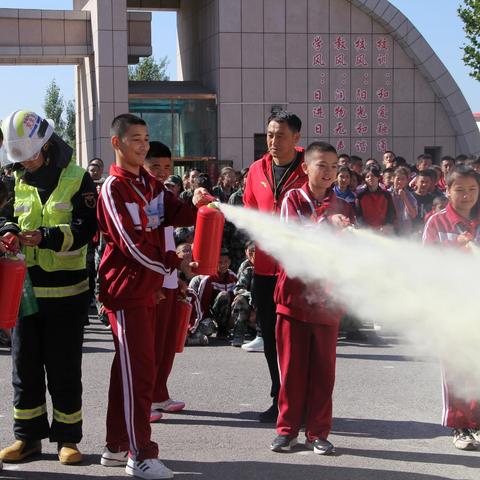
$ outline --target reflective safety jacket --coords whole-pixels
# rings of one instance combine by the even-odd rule
[[[80,188],[85,171],[80,167],[71,162],[61,173],[57,186],[43,206],[36,188],[22,181],[23,171],[16,175],[14,214],[18,219],[17,223],[22,231],[35,230],[41,227],[58,227],[63,234],[63,241],[59,252],[47,248],[31,247],[24,247],[23,249],[28,267],[37,265],[47,272],[63,270],[78,270],[86,268],[86,256],[87,244],[72,251],[73,237],[71,226],[73,208],[71,200],[74,195]]]
[[[87,172],[70,160],[71,155],[62,155],[58,151],[52,159],[35,172],[20,171],[16,173],[14,209],[14,217],[0,223],[0,235],[10,232],[15,234],[30,230],[40,230],[43,238],[37,247],[23,247],[23,252],[26,256],[29,273],[37,298],[59,298],[77,295],[88,291],[89,286],[86,265],[86,245],[97,231],[96,214],[96,203],[97,193],[94,183]]]

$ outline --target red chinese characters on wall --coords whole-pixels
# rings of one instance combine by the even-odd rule
[[[335,105],[334,108],[334,114],[335,118],[340,119],[344,119],[346,115],[346,108],[342,105]]]
[[[356,123],[354,128],[357,134],[361,136],[365,136],[368,132],[368,125],[363,122],[359,122],[357,123]]]
[[[339,152],[345,151],[346,147],[345,141],[343,140],[338,140],[335,147],[338,153]]]
[[[354,147],[357,153],[366,153],[368,149],[368,143],[366,140],[363,139],[355,141]]]
[[[336,124],[334,128],[333,127],[333,132],[332,132],[334,136],[344,136],[348,134],[347,129],[345,123],[346,122],[340,121],[338,122],[336,122]]]
[[[387,139],[381,139],[376,142],[376,150],[381,153],[383,153],[388,150],[389,150],[388,142]]]
[[[318,119],[325,119],[326,117],[325,109],[324,106],[320,105],[315,107],[312,109],[312,117]]]

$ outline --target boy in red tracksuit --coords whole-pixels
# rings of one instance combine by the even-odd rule
[[[176,269],[163,278],[163,294],[164,298],[160,300],[156,309],[157,315],[156,340],[157,362],[158,366],[153,394],[150,421],[155,423],[162,418],[162,412],[178,412],[185,408],[185,402],[171,399],[167,385],[167,381],[173,366],[175,355],[177,331],[179,327],[176,306],[178,294],[178,275]],[[145,162],[145,169],[154,177],[163,183],[173,171],[173,161],[170,148],[161,142],[152,141]],[[165,244],[165,251],[176,251],[174,236],[174,227],[161,225]],[[186,219],[187,223],[180,224],[176,218],[175,226],[192,226],[195,222],[195,214]]]
[[[268,153],[251,165],[247,178],[243,199],[245,207],[254,209],[274,215],[279,215],[283,198],[288,190],[300,187],[306,180],[306,176],[302,168],[304,149],[298,145],[302,123],[299,117],[293,113],[282,110],[271,113],[267,123],[267,141]],[[254,269],[254,277],[252,291],[252,298],[256,311],[257,324],[260,328],[255,339],[241,347],[251,351],[263,351],[268,365],[271,381],[271,389],[270,394],[273,399],[272,405],[258,416],[261,423],[276,423],[278,412],[277,402],[280,385],[277,358],[275,332],[276,319],[275,304],[273,298],[279,267],[276,261],[256,246],[256,255]]]
[[[107,245],[99,268],[100,300],[104,304],[112,329],[115,351],[111,372],[107,418],[107,440],[101,461],[104,466],[126,465],[126,473],[137,477],[151,479],[172,478],[173,474],[158,458],[158,445],[150,440],[151,432],[149,421],[155,374],[157,370],[155,343],[156,329],[156,305],[161,297],[163,278],[176,268],[188,268],[186,262],[180,261],[175,251],[165,252],[161,224],[171,225],[177,222],[189,223],[192,217],[192,208],[182,203],[166,191],[161,182],[150,176],[142,166],[149,147],[147,126],[143,120],[131,114],[121,114],[114,119],[111,127],[112,145],[115,151],[116,162],[102,188],[98,204],[98,224]],[[202,198],[202,192],[195,192],[194,205]]]
[[[279,413],[277,421],[277,436],[271,444],[271,450],[277,452],[288,451],[297,443],[298,431],[305,420],[306,446],[318,454],[332,454],[335,447],[327,440],[332,424],[332,396],[335,378],[336,344],[341,313],[321,284],[305,284],[300,279],[288,277],[283,269],[279,273],[275,294],[277,318],[276,333],[279,368],[280,372]],[[300,188],[289,191],[282,202],[281,219],[287,222],[295,221],[305,224],[328,222],[337,227],[345,227],[354,222],[353,208],[345,201],[336,197],[332,187],[336,177],[338,159],[335,147],[323,142],[315,142],[306,147],[304,168],[309,180]]]

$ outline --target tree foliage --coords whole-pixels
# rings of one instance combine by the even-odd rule
[[[44,106],[43,106],[46,117],[54,121],[55,125],[55,131],[61,136],[63,136],[65,124],[63,119],[64,103],[63,95],[61,94],[60,89],[56,83],[55,79],[53,79],[47,88],[45,97]]]
[[[464,53],[463,60],[466,65],[471,68],[470,76],[471,76],[480,81],[480,0],[464,0],[463,4],[458,7],[458,13],[464,24],[464,30],[469,44],[464,45],[463,49]]]
[[[73,100],[65,101],[59,86],[56,83],[54,78],[47,88],[43,105],[45,117],[53,120],[55,125],[54,128],[55,132],[61,137],[70,145],[75,149],[76,137],[76,119],[75,104]]]
[[[169,61],[167,56],[162,57],[157,61],[151,56],[149,57],[143,57],[138,64],[129,66],[129,80],[142,81],[166,81],[170,79],[166,71]]]
[[[67,143],[69,143],[72,148],[75,148],[76,140],[76,117],[75,104],[73,100],[70,100],[66,102],[65,123],[64,138]]]

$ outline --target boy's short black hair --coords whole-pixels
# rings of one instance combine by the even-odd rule
[[[350,177],[352,175],[352,171],[347,166],[343,166],[339,168],[338,168],[337,172],[337,176],[342,173],[348,173]]]
[[[357,163],[359,163],[359,162],[363,164],[363,160],[362,158],[358,156],[353,155],[349,157],[348,164],[351,168],[352,167]]]
[[[456,156],[455,161],[456,162],[464,162],[468,159],[468,155],[464,154],[460,154]]]
[[[433,158],[432,155],[425,153],[418,155],[417,159],[417,163],[421,162],[423,160],[429,160],[433,162]]]
[[[393,164],[395,168],[400,167],[408,167],[408,164],[405,158],[400,156],[396,156],[393,161]]]
[[[380,178],[381,174],[381,170],[380,169],[377,165],[373,164],[369,164],[371,165],[366,166],[363,171],[362,173],[364,177],[369,173],[372,173],[375,177]]]
[[[342,157],[343,158],[347,159],[348,162],[350,159],[350,155],[346,154],[348,153],[343,153],[338,155],[339,161]]]
[[[337,152],[334,146],[326,142],[319,141],[315,141],[315,142],[310,143],[307,147],[305,151],[305,161],[307,161],[307,159],[310,155],[311,153],[316,152],[329,153],[333,153],[337,155]]]
[[[395,171],[396,170],[392,167],[388,167],[390,168],[386,168],[383,170],[383,174],[388,173],[392,173],[392,175]]]
[[[417,174],[417,176],[421,176],[428,177],[432,179],[432,181],[436,181],[437,177],[436,172],[431,168],[427,168],[429,169],[424,169],[423,171],[419,171]]]
[[[147,160],[149,158],[171,158],[172,154],[170,148],[166,145],[161,142],[157,141],[151,141],[150,143],[149,141],[150,148],[146,156]]]
[[[384,151],[383,155],[387,154],[388,153],[392,154],[395,158],[396,157],[395,153],[391,150],[388,150]]]
[[[267,121],[267,126],[273,121],[280,123],[286,123],[290,129],[294,133],[298,133],[301,131],[302,123],[301,119],[295,114],[284,110],[281,110],[272,112]]]
[[[444,155],[446,156],[442,156],[440,162],[447,161],[449,161],[455,163],[455,158],[453,158],[453,157],[449,155]]]
[[[205,188],[210,192],[212,188],[212,184],[209,175],[205,173],[199,173],[201,174],[197,177],[197,181],[198,187]]]
[[[99,163],[104,167],[104,163],[102,159],[98,157],[93,157],[88,163],[88,165],[90,165],[94,162],[98,162]]]
[[[122,138],[125,136],[129,128],[133,125],[140,125],[147,126],[146,122],[141,118],[135,115],[129,113],[121,114],[116,116],[112,122],[110,132],[112,136],[116,136]]]

